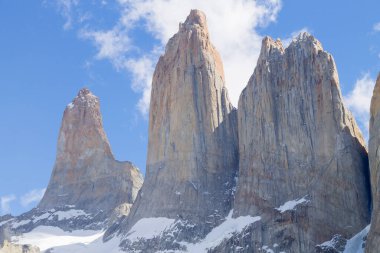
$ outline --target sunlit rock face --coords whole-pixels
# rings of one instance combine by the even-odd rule
[[[238,164],[236,111],[230,103],[225,85],[223,67],[220,56],[211,43],[204,14],[197,10],[192,10],[184,23],[180,24],[178,33],[169,40],[164,55],[160,57],[153,76],[149,123],[149,137],[147,167],[145,182],[131,211],[127,227],[128,228],[142,218],[147,217],[164,217],[182,220],[195,224],[196,235],[202,235],[222,220],[228,213],[232,206],[232,195]]]
[[[336,67],[332,56],[323,50],[321,43],[308,33],[302,33],[285,49],[279,40],[275,41],[268,37],[263,40],[261,52],[256,68],[246,87],[240,96],[238,110],[239,154],[239,178],[233,216],[266,214],[268,222],[261,236],[251,235],[262,245],[280,245],[277,249],[281,248],[287,252],[314,252],[314,247],[318,244],[331,239],[337,233],[347,238],[363,229],[369,222],[370,199],[368,173],[368,159],[364,141],[355,121],[343,103]],[[303,198],[307,200],[297,209],[280,212],[277,208],[289,201]]]
[[[370,113],[369,138],[369,154],[371,181],[371,185],[373,200],[373,209],[372,214],[371,225],[367,241],[366,248],[366,253],[374,253],[379,252],[380,244],[380,177],[380,169],[379,171],[380,157],[379,149],[380,143],[380,113],[379,115],[380,107],[380,74],[377,79],[376,84],[374,88],[373,95],[371,101]]]
[[[49,184],[43,198],[37,208],[44,210],[68,206],[73,206],[77,209],[85,210],[91,213],[103,212],[106,214],[113,211],[117,207],[122,204],[127,203],[132,204],[143,181],[142,176],[137,168],[131,162],[119,162],[114,159],[109,143],[103,128],[102,117],[100,111],[99,99],[88,90],[84,88],[78,94],[72,102],[65,109],[58,140],[56,160]]]

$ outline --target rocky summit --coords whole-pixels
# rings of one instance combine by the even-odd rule
[[[380,172],[379,168],[380,160],[380,155],[378,151],[380,144],[380,113],[379,115],[380,107],[380,74],[377,79],[376,84],[374,88],[373,95],[371,101],[370,113],[369,132],[369,157],[371,172],[371,182],[373,201],[373,208],[370,231],[368,237],[366,249],[366,253],[375,253],[379,252],[380,244],[380,177]]]

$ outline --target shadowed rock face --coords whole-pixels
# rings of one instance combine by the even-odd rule
[[[315,245],[331,239],[333,235],[340,234],[347,238],[363,229],[369,221],[370,198],[368,176],[368,158],[363,138],[350,112],[345,108],[339,86],[338,74],[332,56],[324,51],[319,41],[307,33],[303,33],[284,50],[280,40],[275,41],[268,37],[263,40],[261,52],[255,71],[240,97],[238,110],[239,150],[240,155],[238,188],[235,198],[234,215],[266,215],[269,220],[276,218],[278,222],[266,224],[273,227],[263,232],[262,241],[264,245],[280,244],[287,238],[288,245],[282,249],[294,252],[313,252]],[[287,213],[281,214],[274,209],[291,200],[299,199],[305,196],[308,200],[305,206],[286,219]]]
[[[232,200],[232,190],[237,169],[237,144],[236,111],[230,103],[224,82],[223,66],[219,55],[210,42],[205,15],[199,11],[193,9],[184,23],[179,25],[179,31],[168,42],[164,55],[160,57],[153,77],[149,123],[149,137],[146,178],[145,182],[131,211],[128,222],[131,226],[142,217],[165,217],[190,221],[199,224],[204,224],[201,230],[207,230],[219,222],[228,212],[231,208]]]
[[[374,88],[373,95],[371,101],[370,113],[369,138],[369,155],[371,180],[371,184],[373,200],[373,209],[372,214],[371,225],[366,245],[366,253],[375,253],[379,252],[380,244],[380,177],[380,172],[379,168],[380,160],[380,154],[378,151],[380,144],[380,113],[379,115],[380,107],[380,74],[377,79],[376,84]]]
[[[101,211],[107,213],[123,203],[133,203],[138,191],[142,184],[143,180],[139,171],[134,165],[129,162],[121,162],[114,160],[109,143],[103,128],[102,119],[100,111],[99,99],[95,96],[87,89],[81,89],[74,100],[66,107],[63,118],[58,140],[56,161],[50,181],[44,196],[38,206],[39,209],[46,210],[69,205],[73,205],[78,209],[82,209],[94,213]]]
[[[13,244],[8,241],[5,241],[0,244],[0,253],[40,253],[40,251],[38,247],[36,247],[29,245],[19,245]]]

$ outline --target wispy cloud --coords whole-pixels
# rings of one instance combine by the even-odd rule
[[[206,13],[211,38],[216,47],[221,54],[224,64],[226,82],[232,102],[236,105],[241,92],[253,71],[260,51],[262,36],[258,33],[257,29],[276,21],[277,15],[281,8],[281,0],[264,0],[258,1],[236,0],[227,0],[223,1],[215,0],[195,0],[191,1],[179,0],[118,0],[120,8],[120,17],[110,30],[92,30],[87,27],[79,33],[81,37],[92,41],[98,50],[96,58],[110,60],[117,69],[129,71],[133,75],[132,89],[141,95],[138,105],[139,110],[146,116],[149,106],[151,83],[154,67],[160,54],[164,51],[164,47],[170,37],[177,32],[179,23],[184,21],[191,9],[200,9]],[[142,29],[156,41],[150,50],[144,49],[140,47],[141,42],[130,34],[136,29]]]
[[[64,29],[67,30],[71,28],[73,23],[73,9],[79,4],[79,0],[55,0],[56,6],[60,14],[65,18],[65,22],[63,26]]]
[[[30,204],[38,202],[41,200],[46,190],[46,188],[42,188],[44,189],[34,189],[23,195],[20,199],[20,204],[24,207],[28,207]]]
[[[373,31],[376,32],[380,32],[380,22],[373,25]]]
[[[360,126],[366,139],[368,139],[369,123],[370,106],[373,89],[375,84],[375,80],[371,77],[369,73],[365,73],[357,80],[355,84],[353,89],[349,92],[347,96],[345,96],[345,101],[350,110],[352,111]]]
[[[16,196],[13,194],[9,195],[1,196],[0,199],[0,209],[2,215],[11,213],[10,203],[16,200]]]

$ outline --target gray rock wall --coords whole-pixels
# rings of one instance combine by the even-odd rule
[[[160,57],[153,77],[149,123],[149,137],[147,167],[145,182],[135,203],[128,219],[129,226],[144,217],[164,217],[187,220],[201,225],[199,233],[203,234],[225,217],[232,206],[232,192],[238,165],[236,111],[229,101],[224,79],[223,66],[219,55],[210,42],[205,16],[202,12],[193,9],[185,22],[180,24],[179,31],[168,42],[164,55]]]
[[[371,185],[373,200],[373,208],[371,221],[371,225],[366,245],[366,253],[375,253],[379,252],[380,248],[380,181],[380,172],[379,168],[380,160],[380,154],[378,151],[380,144],[380,114],[378,113],[380,109],[380,75],[379,75],[375,85],[371,102],[370,114],[369,131],[369,155],[371,178]]]
[[[263,243],[276,243],[275,236],[277,232],[279,245],[287,236],[293,241],[286,249],[292,252],[313,252],[315,245],[329,240],[336,234],[340,234],[347,238],[364,228],[369,222],[370,199],[368,173],[368,161],[365,143],[352,115],[344,106],[339,86],[339,80],[335,64],[331,55],[324,51],[319,41],[307,33],[303,33],[284,50],[280,40],[275,41],[268,37],[264,39],[259,59],[253,75],[240,97],[238,110],[239,140],[239,178],[234,210],[234,215],[264,215],[269,220],[267,226],[279,226],[277,231],[268,232],[263,237]],[[286,219],[286,223],[271,223],[278,214],[275,209],[290,200],[295,200],[306,196],[308,200],[306,211],[297,219]]]

